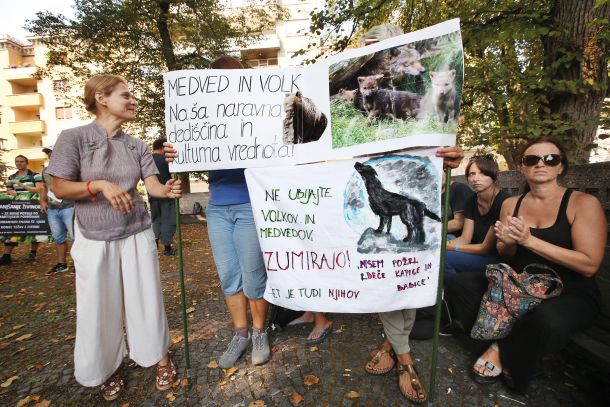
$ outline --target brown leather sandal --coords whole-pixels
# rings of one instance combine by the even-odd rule
[[[172,387],[172,386],[177,380],[177,372],[173,363],[170,358],[168,364],[164,366],[156,365],[156,388],[160,391],[164,391]]]
[[[123,390],[124,384],[120,374],[120,366],[112,375],[111,377],[107,379],[105,383],[102,385],[100,390],[103,398],[107,401],[112,401],[116,399],[120,396],[121,391]]]
[[[413,364],[398,364],[397,369],[399,380],[399,389],[402,395],[411,401],[417,404],[423,403],[427,400],[427,396],[426,391],[420,380]],[[408,375],[412,389],[415,394],[415,396],[404,391],[400,384],[400,378],[404,375]]]
[[[396,361],[396,356],[393,349],[387,350],[382,347],[376,350],[371,353],[371,359],[367,363],[365,367],[366,372],[375,375],[382,375],[387,373],[395,367]],[[392,363],[387,369],[379,370],[374,368],[380,361],[384,354],[387,354],[391,357]]]

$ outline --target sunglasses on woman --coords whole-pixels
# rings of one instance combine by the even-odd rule
[[[529,167],[537,165],[540,160],[547,166],[554,167],[561,163],[561,155],[557,154],[547,154],[542,156],[534,155],[527,155],[523,156],[521,161],[523,165]]]

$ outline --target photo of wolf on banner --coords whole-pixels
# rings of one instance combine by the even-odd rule
[[[329,90],[331,102],[332,144],[333,149],[374,141],[408,136],[412,134],[443,133],[456,133],[463,82],[463,56],[460,33],[456,31],[447,34],[390,48],[337,62],[329,66]]]

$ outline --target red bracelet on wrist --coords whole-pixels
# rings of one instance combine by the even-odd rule
[[[96,201],[97,197],[97,195],[92,193],[91,188],[90,190],[90,185],[92,181],[90,179],[86,184],[86,189],[90,196],[90,198],[92,201]]]

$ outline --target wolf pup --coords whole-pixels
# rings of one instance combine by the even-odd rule
[[[369,198],[369,203],[372,210],[380,219],[380,223],[375,232],[381,233],[387,224],[387,234],[389,234],[391,228],[393,216],[398,215],[400,219],[407,229],[407,236],[402,240],[405,242],[424,243],[425,239],[425,232],[423,227],[424,221],[424,215],[436,221],[441,222],[440,217],[428,210],[425,204],[415,199],[411,198],[392,192],[386,190],[383,186],[378,178],[375,170],[372,166],[356,162],[354,167],[361,176],[364,181],[366,190]]]
[[[296,144],[312,142],[319,140],[327,126],[327,118],[315,105],[311,99],[303,96],[299,90],[294,94],[287,94],[283,102],[286,115],[283,124],[284,128],[283,135],[283,140],[284,144]]]
[[[420,107],[421,97],[415,93],[404,91],[397,91],[385,89],[379,89],[379,84],[384,78],[383,74],[378,75],[364,76],[358,77],[359,89],[362,96],[364,109],[368,115],[366,122],[369,124],[377,117],[386,117],[392,119],[404,119],[417,116]]]
[[[456,71],[453,69],[448,71],[434,72],[430,72],[430,76],[432,87],[432,99],[436,116],[441,123],[446,123],[451,119],[455,119],[458,113],[457,98],[457,94],[454,83]]]
[[[331,102],[332,101],[339,100],[345,101],[351,103],[353,103],[356,97],[359,89],[347,90],[343,88],[340,88],[338,93],[330,97]]]
[[[341,88],[338,93],[330,97],[330,101],[344,101],[352,104],[357,110],[364,112],[362,97],[358,88],[352,90],[348,90]]]

